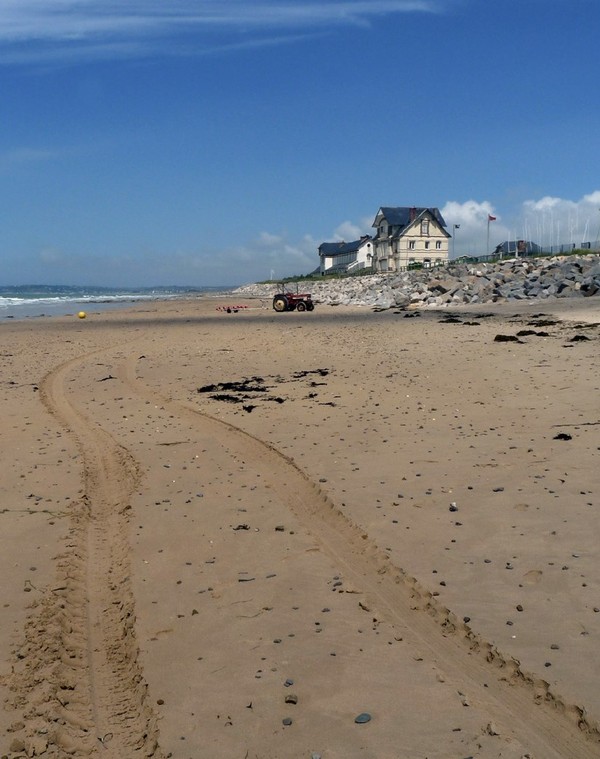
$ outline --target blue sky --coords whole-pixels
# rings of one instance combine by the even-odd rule
[[[490,244],[520,237],[547,244],[600,238],[600,110],[597,55],[600,2],[593,0],[237,0],[0,0],[0,186],[0,285],[33,283],[123,286],[180,285],[229,285],[310,271],[318,265],[318,244],[368,233],[379,206],[438,206],[451,230],[460,223],[454,244],[455,255],[484,253],[488,212],[498,217],[490,229]]]

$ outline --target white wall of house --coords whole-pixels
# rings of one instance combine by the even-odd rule
[[[397,271],[405,268],[413,264],[420,264],[424,266],[432,266],[439,265],[447,261],[449,256],[449,237],[433,218],[426,214],[425,218],[415,220],[400,238],[380,237],[375,241],[376,255],[376,269],[380,271]],[[378,227],[378,234],[391,232],[383,220]]]
[[[372,266],[373,244],[371,238],[362,243],[357,249],[356,254],[348,264],[350,271]],[[325,273],[335,265],[342,263],[346,263],[346,256],[327,255],[321,257],[321,273]]]
[[[413,263],[420,263],[426,265],[438,265],[447,261],[449,256],[448,236],[435,221],[430,220],[428,224],[423,225],[418,221],[412,225],[400,239],[396,241],[396,247],[394,251],[394,259],[399,267],[405,267]]]
[[[364,242],[359,248],[357,252],[357,268],[361,268],[370,267],[372,263],[372,258],[374,250],[373,247],[373,242],[369,239]]]

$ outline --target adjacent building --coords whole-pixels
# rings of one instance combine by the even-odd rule
[[[326,242],[319,245],[320,269],[320,274],[345,273],[372,267],[373,249],[373,240],[371,236],[365,235],[358,240],[351,242]]]
[[[499,244],[494,251],[494,255],[522,256],[530,256],[539,255],[542,251],[542,247],[533,242],[525,240],[508,240]]]

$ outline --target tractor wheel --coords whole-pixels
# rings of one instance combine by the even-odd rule
[[[273,309],[278,312],[283,312],[288,310],[288,302],[286,297],[281,295],[276,295],[273,299]]]
[[[303,312],[306,311],[306,304],[303,302],[299,302],[296,307],[299,312]]]
[[[310,302],[309,301],[306,305],[306,307],[309,312],[314,310],[314,303]]]

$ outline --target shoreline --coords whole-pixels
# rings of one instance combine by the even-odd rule
[[[312,314],[278,314],[267,308],[227,314],[203,299],[145,304],[80,320],[70,317],[16,321],[4,330],[4,416],[0,445],[7,473],[4,484],[3,627],[0,638],[3,697],[24,699],[18,709],[1,713],[0,734],[12,729],[1,749],[16,757],[10,741],[64,741],[82,756],[97,736],[113,735],[108,755],[125,756],[137,728],[159,746],[154,756],[310,756],[311,750],[329,757],[396,756],[400,739],[405,755],[564,756],[568,744],[582,757],[598,756],[597,654],[600,637],[600,573],[595,563],[598,479],[593,462],[599,444],[594,385],[598,360],[598,302],[515,303],[401,312],[318,306]],[[85,638],[104,604],[113,605],[103,580],[102,562],[119,569],[117,608],[135,609],[134,648],[119,652],[121,692],[128,705],[130,739],[111,712],[110,693],[95,692],[93,709],[84,690],[63,707],[71,718],[56,723],[57,695],[65,702],[65,670],[52,665],[54,643],[73,652],[82,684],[88,679],[86,650],[105,650],[102,638]],[[460,651],[467,630],[476,636],[478,648],[502,652],[504,663]],[[58,594],[71,632],[48,624],[43,611],[52,609]],[[88,501],[110,539],[112,554],[86,517]],[[77,623],[81,590],[91,601],[87,626]],[[554,709],[536,702],[536,693],[559,694],[564,703]],[[69,555],[84,533],[93,561]],[[496,337],[530,329],[520,344],[494,342]],[[588,736],[576,729],[577,707],[585,708]],[[107,641],[120,639],[118,617],[108,627]],[[135,702],[137,677],[147,684],[147,696]],[[41,671],[53,672],[41,689],[34,676]],[[96,478],[100,467],[115,467],[110,478]],[[365,726],[353,722],[362,711],[373,717]],[[551,326],[531,327],[542,313]],[[97,679],[105,664],[92,660]]]

